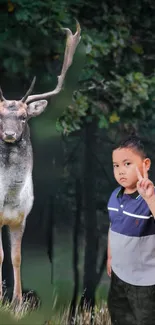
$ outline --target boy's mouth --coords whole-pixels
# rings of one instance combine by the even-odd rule
[[[121,178],[120,179],[121,182],[128,180],[124,177],[123,177]]]

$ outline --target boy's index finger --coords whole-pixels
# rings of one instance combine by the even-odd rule
[[[143,178],[137,166],[136,167],[136,171],[138,180],[141,181]]]
[[[143,177],[146,179],[148,179],[148,171],[147,171],[145,163],[143,163]]]

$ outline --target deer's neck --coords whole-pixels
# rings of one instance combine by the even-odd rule
[[[1,140],[0,143],[0,166],[5,168],[9,168],[10,167],[15,166],[20,169],[21,166],[31,166],[32,164],[32,148],[30,138],[30,134],[28,125],[27,124],[20,140],[13,144],[9,143],[5,143],[5,142]]]

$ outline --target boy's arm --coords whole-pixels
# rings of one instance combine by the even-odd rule
[[[154,218],[155,218],[155,195],[154,195],[149,199],[145,200],[148,205],[149,208]]]
[[[108,237],[107,252],[107,273],[110,278],[111,275],[111,254],[110,243],[109,234],[109,230],[108,232]]]
[[[137,184],[137,189],[139,193],[143,198],[146,202],[155,219],[155,188],[153,183],[148,177],[148,170],[147,172],[144,162],[143,165],[143,174],[142,176],[138,168],[136,167],[138,181]]]

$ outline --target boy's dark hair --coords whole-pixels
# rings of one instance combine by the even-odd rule
[[[138,153],[139,153],[142,158],[146,158],[147,157],[147,153],[145,149],[144,145],[141,139],[136,135],[131,135],[129,136],[123,140],[116,146],[114,150],[120,148],[120,149],[123,148],[130,148],[134,150]]]

